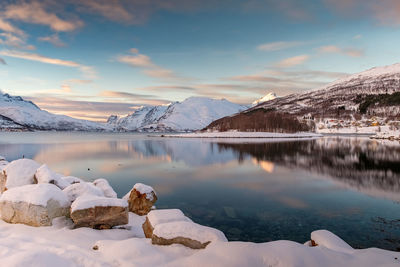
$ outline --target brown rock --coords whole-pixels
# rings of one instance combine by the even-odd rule
[[[96,229],[109,229],[114,226],[128,224],[128,208],[119,206],[107,206],[105,207],[101,206],[97,206],[91,208],[73,211],[71,214],[71,218],[74,222],[76,227],[90,227]]]
[[[149,198],[149,195],[145,193],[142,194],[142,193],[138,191],[135,188],[131,190],[128,200],[129,206],[129,211],[137,214],[141,216],[145,215],[149,213],[156,202],[157,201],[157,197],[154,191],[150,192],[151,196]]]
[[[151,224],[148,218],[149,217],[146,217],[146,221],[145,222],[142,226],[142,228],[144,232],[146,238],[152,238],[153,234],[153,231],[154,229]]]
[[[181,244],[187,247],[194,249],[203,249],[212,241],[210,241],[203,243],[199,242],[199,241],[188,238],[182,237],[176,237],[171,239],[167,239],[160,237],[159,237],[154,234],[152,236],[152,244],[161,245]]]
[[[0,170],[0,193],[2,193],[7,190],[6,185],[5,187],[6,183],[6,176],[3,170]]]

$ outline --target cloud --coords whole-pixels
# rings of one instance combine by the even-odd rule
[[[11,4],[5,7],[5,9],[2,13],[2,17],[9,19],[21,21],[29,23],[44,25],[48,26],[55,31],[66,32],[75,30],[83,25],[82,21],[78,19],[70,20],[66,20],[61,18],[54,13],[46,11],[46,4],[35,1],[29,2],[21,2],[17,4]]]
[[[287,58],[276,63],[275,66],[278,67],[284,68],[291,67],[302,64],[307,61],[310,57],[309,55],[300,55],[298,56]]]
[[[29,50],[33,50],[36,48],[32,45],[27,45],[26,42],[25,37],[20,37],[12,33],[6,32],[2,32],[4,33],[0,33],[0,44],[6,45],[6,46],[20,49]]]
[[[334,11],[338,12],[343,15],[350,18],[359,17],[364,17],[375,20],[379,23],[383,25],[396,26],[400,26],[400,2],[397,0],[382,0],[378,1],[374,0],[324,0],[325,4]]]
[[[145,94],[131,93],[127,92],[109,91],[103,91],[98,95],[105,98],[109,98],[118,99],[122,101],[123,102],[128,102],[136,104],[145,105],[158,105],[171,103],[171,101],[165,99],[161,99],[157,96],[155,95]]]
[[[65,93],[71,93],[72,91],[71,86],[66,84],[62,85],[61,86],[61,91]]]
[[[364,51],[359,49],[350,48],[346,48],[344,49],[337,46],[331,45],[327,45],[329,46],[324,46],[320,47],[317,49],[319,53],[333,53],[346,55],[352,57],[360,57],[364,56]]]
[[[18,28],[14,26],[9,22],[4,20],[4,19],[0,17],[0,30],[4,31],[5,32],[13,33],[19,35],[25,35],[25,33],[21,30]]]
[[[356,35],[352,38],[356,40],[358,39],[361,39],[362,37],[362,35],[360,34]]]
[[[54,46],[61,47],[66,46],[66,44],[60,40],[58,35],[57,34],[53,34],[53,35],[41,37],[38,38],[39,41],[46,42],[53,44]]]
[[[99,14],[113,21],[129,22],[135,19],[135,15],[129,12],[124,5],[120,1],[116,0],[87,0],[83,1],[79,0],[80,1],[76,1],[77,5],[80,6],[81,10],[84,11]],[[129,3],[128,0],[124,2]]]
[[[153,95],[149,95],[133,93],[124,92],[112,91],[102,91],[100,94],[100,96],[106,97],[117,98],[154,98],[157,96]]]
[[[133,67],[137,67],[142,69],[144,74],[150,77],[162,79],[167,80],[172,80],[170,79],[176,80],[183,79],[182,77],[178,77],[172,70],[166,69],[157,65],[153,62],[149,56],[139,53],[139,50],[135,48],[132,48],[129,50],[131,54],[118,56],[117,61],[127,64]]]
[[[19,51],[7,50],[2,50],[1,52],[0,50],[0,55],[28,60],[35,61],[43,63],[56,65],[69,67],[73,67],[78,69],[83,73],[85,77],[91,78],[95,78],[96,76],[95,70],[92,67],[83,65],[73,61],[71,61],[43,56],[38,54],[23,52]]]
[[[62,95],[37,94],[35,97],[23,97],[32,101],[36,104],[41,108],[50,112],[57,114],[62,114],[81,119],[85,119],[104,122],[110,114],[122,115],[126,114],[132,111],[136,106],[140,106],[142,104],[137,104],[118,102],[94,101],[83,101],[71,100],[67,99]]]
[[[5,65],[7,65],[6,61],[2,58],[0,58],[0,64]]]
[[[296,41],[288,42],[282,41],[280,42],[274,42],[262,44],[257,47],[258,50],[265,51],[275,51],[282,50],[298,46],[299,46],[305,43]]]

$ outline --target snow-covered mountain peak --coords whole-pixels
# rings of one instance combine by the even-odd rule
[[[135,111],[131,114],[125,117],[115,119],[115,117],[111,118],[110,124],[112,124],[118,130],[127,130],[131,131],[140,130],[169,131],[195,130],[202,129],[214,120],[240,112],[246,108],[242,106],[231,102],[225,99],[215,99],[204,97],[199,97],[190,97],[181,102],[174,102],[168,105],[162,105],[151,107],[145,107]]]
[[[272,92],[271,92],[266,95],[260,98],[252,103],[252,106],[255,106],[262,103],[272,100],[276,99],[277,97],[276,93]]]

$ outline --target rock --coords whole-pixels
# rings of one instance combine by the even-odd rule
[[[93,183],[94,185],[100,189],[101,189],[105,197],[113,198],[117,198],[117,194],[110,185],[106,179],[100,178],[93,181]]]
[[[128,224],[128,204],[126,200],[114,198],[100,197],[90,195],[79,196],[72,204],[71,207],[71,217],[76,227],[89,227],[97,229],[109,229],[115,226]]]
[[[149,186],[145,185],[141,183],[137,183],[129,193],[124,196],[124,200],[125,199],[128,201],[129,205],[129,211],[137,214],[142,216],[148,214],[157,200],[157,197],[155,192],[153,188]]]
[[[151,211],[147,214],[145,223],[142,226],[146,238],[151,238],[153,234],[154,227],[155,227],[160,224],[165,223],[177,221],[185,221],[192,222],[189,218],[185,216],[181,210],[177,209],[164,209],[160,210],[153,210]]]
[[[0,180],[0,186],[1,192],[14,187],[26,185],[30,184],[34,184],[34,176],[37,170],[40,166],[38,163],[30,159],[20,159],[10,162],[3,170],[3,176]]]
[[[5,221],[11,223],[20,223],[32,226],[48,226],[52,225],[52,220],[57,217],[69,215],[69,202],[66,195],[56,186],[52,184],[35,184],[33,185],[27,185],[11,188],[1,195],[0,202],[1,218]]]
[[[167,223],[159,224],[154,227],[152,238],[152,244],[159,245],[163,245],[180,244],[193,249],[203,249],[209,244],[214,241],[227,242],[225,235],[220,231],[216,229],[200,225],[193,222],[183,221],[176,221]]]
[[[49,169],[46,164],[43,164],[42,166],[37,169],[34,177],[34,181],[37,183],[49,183],[54,184],[61,189],[63,189],[70,185],[66,180],[61,179],[61,175],[54,172]]]
[[[5,157],[0,155],[0,161],[6,161],[6,158]]]
[[[71,185],[72,184],[84,182],[86,182],[81,179],[73,176],[67,176],[60,178],[64,180]]]
[[[75,201],[78,197],[86,195],[98,196],[99,197],[104,197],[104,194],[102,190],[95,186],[91,183],[85,182],[78,182],[80,183],[75,183],[68,186],[63,190],[66,194],[68,198],[71,202]]]

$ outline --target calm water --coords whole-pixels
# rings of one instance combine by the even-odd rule
[[[84,178],[89,181],[101,177],[106,178],[121,197],[138,181],[154,186],[159,196],[157,208],[178,208],[198,223],[215,227],[223,231],[230,240],[262,242],[280,239],[287,239],[302,242],[309,240],[311,231],[319,229],[327,229],[337,234],[353,246],[361,248],[373,246],[400,251],[400,143],[372,141],[366,138],[334,137],[300,141],[243,143],[244,140],[207,140],[154,138],[143,135],[127,134],[40,133],[0,133],[0,154],[11,160],[24,156],[45,163],[58,172]]]

